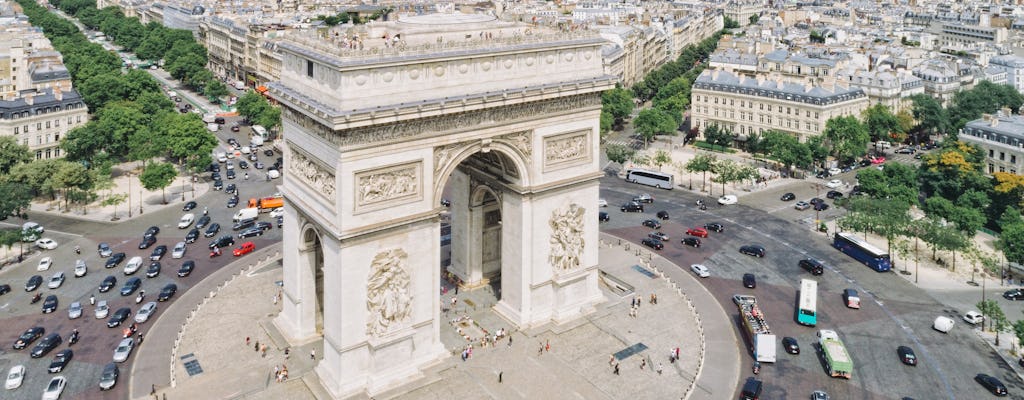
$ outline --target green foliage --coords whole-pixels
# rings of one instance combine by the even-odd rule
[[[34,158],[28,147],[18,143],[14,137],[10,136],[0,136],[0,175],[6,175],[14,166],[32,161]]]
[[[1024,234],[1024,223],[1014,223],[1002,227],[1002,231],[999,237],[998,246],[1003,252],[1008,261],[1019,263],[1024,263]]]
[[[760,140],[760,146],[769,157],[783,164],[787,170],[795,166],[803,168],[809,167],[813,160],[810,148],[805,144],[800,143],[796,137],[785,132],[775,130],[765,131]]]
[[[208,82],[204,88],[204,95],[212,99],[218,99],[219,103],[219,98],[228,95],[229,93],[226,86],[219,80],[213,79]]]
[[[890,110],[886,105],[879,103],[865,109],[862,113],[864,124],[870,135],[871,141],[895,139],[893,135],[903,134],[899,119]]]
[[[31,188],[27,185],[15,182],[0,182],[0,192],[4,193],[4,196],[0,196],[0,216],[5,216],[20,215],[29,208],[31,201],[33,197]]]
[[[602,134],[611,131],[613,127],[614,122],[614,118],[608,111],[602,110],[600,117],[600,130]]]
[[[918,129],[931,133],[949,133],[951,129],[948,113],[937,100],[930,96],[925,94],[918,94],[910,97],[913,103],[912,110],[912,116],[918,121]]]
[[[865,126],[854,116],[843,116],[841,117],[833,117],[827,121],[823,135],[831,147],[831,154],[841,161],[847,162],[860,157],[866,154],[867,145],[870,141],[870,136]]]
[[[671,155],[667,151],[663,150],[658,150],[652,159],[652,163],[657,166],[660,171],[663,166],[672,162]]]
[[[167,204],[165,188],[171,184],[177,175],[177,171],[173,165],[169,163],[158,162],[147,165],[143,170],[139,177],[140,181],[145,189],[150,190],[162,189],[163,203]]]
[[[672,116],[655,108],[642,110],[634,121],[634,127],[637,133],[643,137],[646,145],[649,141],[653,140],[656,135],[673,134],[676,130],[678,126]]]
[[[952,123],[952,130],[955,131],[963,127],[967,122],[980,118],[983,113],[994,113],[1002,107],[1007,107],[1013,110],[1019,109],[1024,102],[1024,96],[1011,85],[1003,84],[995,84],[989,81],[982,81],[973,88],[955,93],[948,110],[949,118]]]
[[[625,164],[626,161],[631,159],[635,153],[634,150],[626,146],[618,144],[610,144],[606,146],[606,154],[610,161],[615,162],[621,165]]]
[[[724,18],[724,29],[732,29],[739,28],[740,26],[738,22],[727,16],[725,17]]]
[[[917,170],[906,164],[890,161],[882,171],[872,168],[860,170],[857,174],[857,178],[861,191],[873,198],[897,202],[908,205],[917,204],[919,192]]]
[[[608,112],[616,120],[622,120],[626,118],[633,112],[635,105],[630,92],[624,89],[618,87],[613,89],[605,91],[602,95],[602,111]]]
[[[706,182],[706,173],[712,171],[718,160],[715,155],[703,153],[698,153],[686,163],[684,167],[686,171],[693,173],[698,172],[702,173],[702,186],[701,191],[704,191],[704,186]]]
[[[736,135],[728,128],[721,127],[716,124],[712,124],[705,129],[704,133],[705,139],[708,143],[719,146],[727,147],[731,146],[736,137]]]
[[[759,14],[752,14],[749,18],[749,23],[752,25],[757,24],[759,20]]]
[[[642,81],[633,86],[631,90],[636,98],[643,100],[655,99],[660,100],[667,99],[680,94],[685,98],[689,98],[689,86],[705,67],[704,61],[714,51],[723,32],[719,32],[695,44],[689,45],[683,49],[680,55],[675,61],[669,62],[648,74]],[[685,78],[670,86],[669,84],[680,77]]]

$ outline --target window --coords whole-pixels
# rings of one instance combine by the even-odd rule
[[[1016,164],[1017,160],[1016,162],[1016,155],[1011,155],[1010,162],[1014,164]]]
[[[1000,152],[999,160],[1002,161],[1006,160],[1005,159],[1005,154],[1004,152]]]
[[[1001,166],[999,168],[999,172],[1005,172],[1005,167]]]
[[[60,134],[58,133],[54,135],[54,140],[55,142],[59,142],[60,140]]]
[[[41,122],[37,122],[36,130],[42,130],[42,124]]]
[[[989,165],[988,163],[988,171],[989,173],[993,173],[994,171],[994,165],[990,163]]]
[[[764,110],[764,105],[762,102],[760,105],[760,109],[763,110]]]
[[[60,157],[60,148],[58,147],[56,148],[54,148],[54,157]]]
[[[81,123],[81,117],[80,115],[76,117],[76,123]]]
[[[313,63],[311,60],[307,60],[306,71],[308,77],[313,77]]]
[[[59,119],[55,119],[54,121],[54,125],[55,127],[59,127],[60,125],[60,121]]]
[[[67,125],[72,125],[73,121],[71,117],[68,117],[67,120]]]
[[[37,150],[36,153],[36,158],[37,160],[42,158],[42,151]]]
[[[20,133],[20,127],[16,127],[18,126],[14,127],[14,134],[16,135]]]
[[[37,144],[40,145],[44,142],[43,141],[42,135],[38,135],[36,136],[37,140]]]
[[[52,122],[48,121],[47,120],[45,124],[47,129],[50,129],[51,127],[51,123]]]
[[[994,158],[994,151],[993,149],[989,149],[989,156],[990,158]]]

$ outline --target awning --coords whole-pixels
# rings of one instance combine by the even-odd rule
[[[256,91],[260,93],[264,93],[264,92],[268,91],[268,88],[264,86],[260,85],[261,86],[256,87]]]

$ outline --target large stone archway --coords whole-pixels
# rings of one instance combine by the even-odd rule
[[[501,241],[493,248],[466,240],[452,257],[452,271],[471,284],[501,274],[501,296],[495,310],[521,329],[567,321],[589,312],[600,299],[597,266],[598,218],[598,135],[601,91],[611,87],[614,78],[604,75],[600,59],[601,39],[588,33],[561,32],[544,35],[523,27],[492,21],[458,29],[497,29],[493,40],[456,42],[467,34],[461,31],[433,46],[437,33],[432,31],[412,59],[409,53],[339,51],[301,40],[281,43],[283,59],[282,81],[267,86],[283,107],[285,175],[281,189],[288,203],[284,228],[284,308],[275,323],[291,344],[323,339],[323,358],[315,369],[325,388],[338,398],[361,393],[372,395],[413,381],[427,367],[450,354],[440,343],[440,193],[449,180],[463,195],[454,197],[452,207],[468,233]],[[316,324],[322,303],[322,331]],[[402,40],[415,41],[416,35],[407,33]],[[322,271],[322,285],[317,283],[317,271]]]

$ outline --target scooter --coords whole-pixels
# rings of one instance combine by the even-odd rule
[[[700,210],[707,210],[707,206],[704,204],[700,204],[699,207]]]
[[[221,251],[220,251],[219,247],[215,247],[211,252],[210,254],[210,258],[216,257],[221,255]]]
[[[137,304],[141,303],[144,299],[145,293],[144,295],[144,291],[140,291],[140,292],[135,299],[136,304]]]
[[[757,375],[758,373],[759,375],[760,367],[760,363],[756,361],[755,361],[753,365],[753,374]]]
[[[41,297],[41,293],[37,293],[32,297],[31,302],[31,304],[34,304],[41,300],[42,296]]]
[[[137,330],[137,325],[133,323],[131,326],[124,328],[123,333],[123,338],[128,338],[135,334]]]
[[[70,336],[69,339],[69,346],[75,344],[79,339],[79,334],[77,330],[74,330]]]

